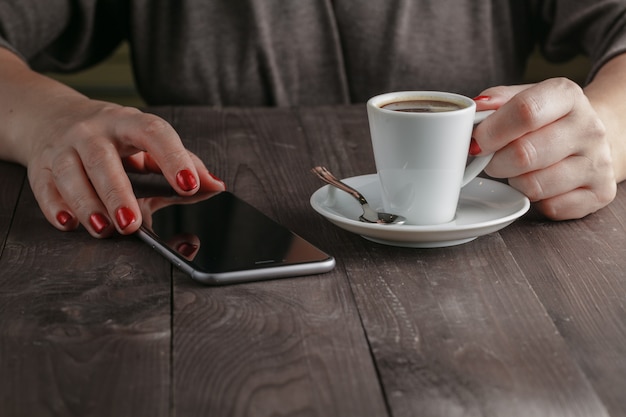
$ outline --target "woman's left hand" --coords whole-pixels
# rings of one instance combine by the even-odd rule
[[[510,185],[525,194],[546,217],[557,220],[581,218],[609,204],[615,198],[617,186],[612,162],[611,149],[604,125],[581,88],[574,82],[564,78],[556,78],[530,85],[493,87],[484,91],[475,99],[479,110],[497,109],[497,111],[474,129],[472,154],[496,153],[484,172],[495,178],[508,178]]]

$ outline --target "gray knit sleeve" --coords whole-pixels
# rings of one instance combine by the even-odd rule
[[[112,0],[0,0],[0,45],[15,52],[37,70],[66,72],[85,68],[105,58],[124,39],[126,27],[122,1]]]

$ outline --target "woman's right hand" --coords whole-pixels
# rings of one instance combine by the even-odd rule
[[[45,216],[53,225],[62,230],[72,230],[80,223],[95,237],[108,237],[115,229],[122,234],[130,234],[138,229],[143,220],[126,171],[162,173],[179,195],[192,195],[201,188],[206,191],[224,190],[224,183],[211,175],[200,159],[186,149],[174,129],[164,120],[154,115],[143,113],[138,110],[107,103],[88,100],[73,107],[73,111],[66,107],[64,115],[60,115],[43,137],[36,140],[27,157],[28,177],[35,196]]]
[[[26,166],[31,187],[41,209],[48,221],[60,230],[73,230],[81,223],[93,237],[108,237],[116,230],[122,234],[130,234],[136,231],[142,223],[141,213],[126,171],[161,173],[179,195],[191,195],[199,191],[218,191],[224,189],[224,183],[211,174],[200,159],[185,148],[176,132],[169,123],[155,115],[144,113],[136,109],[105,102],[91,100],[66,86],[33,72],[18,57],[0,47],[0,115],[4,121],[0,125],[0,159],[12,160]]]

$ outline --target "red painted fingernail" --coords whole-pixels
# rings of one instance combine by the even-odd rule
[[[109,225],[110,224],[107,218],[103,215],[99,213],[94,213],[89,217],[89,221],[95,232],[98,234],[102,233]]]
[[[470,144],[469,153],[471,156],[475,156],[482,152],[481,148],[479,146],[474,138],[472,138]]]
[[[72,218],[71,214],[66,211],[60,211],[56,216],[57,221],[63,226],[65,226]]]
[[[117,223],[121,229],[124,229],[136,221],[135,215],[132,210],[126,207],[120,207],[116,212],[116,217]]]
[[[487,101],[491,100],[491,96],[484,95],[480,95],[472,99],[475,101]]]
[[[185,191],[190,191],[194,189],[198,186],[197,179],[190,170],[182,170],[177,173],[176,178],[177,184]]]
[[[190,258],[196,251],[198,249],[198,245],[193,244],[186,242],[182,242],[177,246],[177,250],[182,256],[186,258]]]

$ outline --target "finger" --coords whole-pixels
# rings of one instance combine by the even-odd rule
[[[572,155],[582,153],[589,145],[579,141],[575,142],[571,139],[576,137],[577,131],[571,131],[577,127],[570,124],[555,122],[537,131],[531,132],[510,143],[496,153],[485,171],[488,175],[498,178],[508,178],[546,168]]]
[[[80,156],[86,173],[99,199],[103,203],[110,218],[114,220],[115,227],[122,234],[129,234],[135,232],[141,224],[141,214],[129,178],[125,173],[124,168],[117,149],[107,138],[94,137],[82,141],[77,147]]]
[[[521,90],[500,107],[495,113],[475,128],[473,135],[483,154],[494,152],[528,133],[535,131],[560,119],[572,111],[574,106],[583,95],[582,90],[573,82],[563,79],[552,79]]]
[[[596,201],[596,196],[590,189],[584,188],[578,188],[567,193],[560,195],[535,203],[535,207],[544,215],[551,220],[560,220],[579,219],[597,211],[608,203],[602,204]],[[589,204],[591,200],[595,204]]]
[[[148,152],[167,180],[180,195],[191,195],[197,191],[200,182],[195,165],[189,153],[183,145],[178,135],[169,123],[155,115],[140,113],[130,117],[122,118],[114,126],[113,137],[120,138],[122,146],[126,146],[132,149],[138,149]],[[121,156],[126,156],[123,151]]]
[[[52,161],[51,173],[60,195],[89,233],[93,236],[100,238],[110,236],[114,230],[112,223],[107,213],[106,207],[102,204],[85,173],[80,158],[76,152],[72,151],[61,154]]]
[[[595,211],[611,202],[616,196],[616,182],[611,175],[612,171],[593,163],[591,159],[581,156],[572,156],[548,168],[509,179],[509,184],[529,197],[532,202],[539,202],[538,206],[546,216],[552,219],[578,218]],[[576,207],[568,207],[563,204],[572,201],[573,196],[584,197],[576,201]],[[576,217],[569,217],[576,213]]]
[[[141,173],[150,173],[163,174],[160,168],[154,159],[146,152],[141,151],[129,156],[122,159],[123,164],[125,169],[130,172]]]
[[[203,162],[199,157],[194,154],[190,152],[190,156],[195,164],[200,180],[200,191],[207,192],[220,191],[224,191],[226,188],[224,181],[214,174],[208,170]]]
[[[204,192],[221,191],[225,190],[225,182],[208,170],[202,160],[194,154],[189,152],[191,158],[197,170],[200,181],[200,186],[199,190]],[[142,173],[153,173],[162,174],[161,170],[152,157],[146,152],[140,152],[123,159],[123,164],[125,169],[131,172]]]
[[[28,173],[30,185],[34,195],[46,219],[56,228],[63,231],[68,231],[76,229],[79,224],[79,220],[72,213],[72,209],[65,203],[54,182],[53,177],[50,171],[46,169],[29,169]]]

